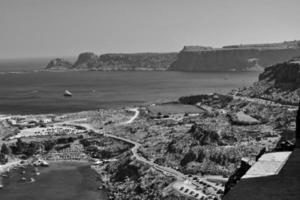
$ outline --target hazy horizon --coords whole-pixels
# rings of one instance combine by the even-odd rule
[[[160,52],[177,52],[187,45],[198,45],[218,47],[235,44],[280,42],[300,39],[300,28],[297,24],[300,20],[300,1],[296,0],[281,1],[263,0],[229,0],[225,1],[211,0],[188,0],[184,1],[174,0],[154,1],[132,0],[121,1],[115,0],[106,1],[102,0],[54,0],[50,1],[42,0],[0,0],[0,23],[1,27],[0,42],[0,58],[20,58],[77,56],[80,52],[91,51],[97,54],[108,53]]]

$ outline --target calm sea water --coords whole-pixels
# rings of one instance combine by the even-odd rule
[[[96,173],[91,169],[87,163],[69,162],[59,162],[55,163],[51,163],[49,168],[40,168],[41,174],[38,176],[34,174],[32,166],[25,169],[26,173],[25,174],[21,174],[22,169],[16,169],[9,172],[9,178],[3,178],[4,186],[0,191],[0,199],[3,200],[76,200],[106,200],[107,198],[105,191],[98,190],[98,188],[101,183],[97,178]],[[23,176],[27,179],[25,182],[20,180]],[[34,178],[36,182],[30,182],[30,178]]]
[[[195,94],[214,92],[220,92],[225,93],[235,88],[251,85],[255,81],[257,81],[258,73],[248,72],[232,72],[196,73],[174,72],[99,72],[92,71],[88,72],[37,72],[14,74],[8,73],[0,74],[0,113],[24,114],[45,113],[57,113],[72,112],[92,109],[131,105],[152,102],[160,102],[176,100],[181,96]],[[69,98],[64,97],[63,94],[66,89],[73,93],[73,97]]]
[[[176,72],[75,72],[31,72],[34,70],[39,70],[43,68],[51,58],[41,58],[37,59],[22,59],[0,60],[0,114],[24,114],[47,113],[60,113],[71,112],[101,108],[124,106],[153,102],[160,102],[177,100],[180,96],[203,93],[214,92],[221,92],[225,93],[235,88],[251,85],[258,78],[258,73],[250,72],[245,72],[241,73],[235,72],[194,73]],[[68,90],[73,93],[73,97],[66,99],[63,95],[64,90]],[[75,58],[71,57],[67,60],[74,61]],[[26,72],[24,73],[10,73],[12,72]]]

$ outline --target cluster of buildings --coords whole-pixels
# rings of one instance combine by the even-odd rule
[[[85,132],[86,131],[82,129],[78,129],[75,127],[57,126],[52,126],[48,127],[40,127],[28,128],[21,130],[20,131],[18,134],[11,137],[9,138],[11,139],[15,139],[24,137],[43,136],[54,136],[61,135],[59,136],[66,135],[72,135],[81,134]]]

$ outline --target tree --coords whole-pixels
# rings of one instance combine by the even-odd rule
[[[8,160],[6,155],[2,153],[0,153],[0,164],[4,164],[7,163]]]
[[[5,143],[3,145],[2,143],[1,151],[0,152],[7,155],[10,154],[10,150]]]
[[[17,154],[21,154],[26,150],[28,145],[25,143],[19,138],[18,137],[16,144],[15,152],[13,153]]]

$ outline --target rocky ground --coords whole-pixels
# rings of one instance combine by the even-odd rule
[[[152,106],[140,108],[140,117],[129,126],[115,126],[105,130],[112,134],[132,140],[142,144],[138,150],[138,154],[146,159],[162,166],[170,167],[179,171],[187,175],[195,175],[201,177],[207,175],[217,175],[225,177],[229,177],[239,166],[243,157],[254,161],[256,157],[263,148],[267,148],[268,151],[272,151],[276,146],[281,136],[294,131],[296,111],[284,106],[271,105],[267,105],[242,99],[235,99],[230,96],[214,94],[212,95],[202,95],[199,97],[185,97],[188,98],[196,98],[196,103],[188,101],[189,105],[196,107],[194,111],[188,107],[186,112],[176,113],[169,114],[170,105],[166,105],[167,107],[166,112],[153,113]],[[179,199],[190,198],[187,196],[183,197],[169,188],[169,190],[163,189],[175,180],[136,160],[131,158],[131,155],[123,155],[121,163],[112,163],[103,168],[109,175],[109,182],[108,187],[111,192],[111,196],[118,199],[127,198],[131,195],[138,199],[160,199],[167,198],[171,195],[177,195]],[[152,190],[152,183],[162,183],[160,184],[155,184],[156,189]],[[122,178],[115,177],[122,174]],[[165,105],[158,105],[160,108]],[[289,137],[293,143],[293,138]],[[152,177],[150,182],[148,177]]]
[[[235,98],[229,95],[211,94],[186,97],[180,98],[178,102],[158,105],[144,106],[139,108],[139,115],[134,121],[130,120],[134,114],[131,110],[101,110],[54,116],[44,116],[46,123],[41,123],[42,116],[36,116],[36,126],[48,126],[56,124],[78,128],[78,132],[73,131],[71,135],[32,136],[21,138],[17,140],[10,140],[4,132],[2,142],[7,144],[9,151],[2,150],[3,157],[9,160],[26,159],[35,156],[41,156],[45,159],[52,160],[62,159],[79,160],[97,160],[104,161],[95,168],[102,176],[111,199],[188,199],[193,197],[186,195],[182,195],[171,185],[178,180],[178,177],[165,173],[150,164],[154,163],[159,166],[169,167],[187,176],[204,177],[208,175],[217,175],[221,177],[229,177],[239,167],[242,157],[253,161],[262,148],[266,147],[271,151],[275,147],[281,136],[294,130],[294,122],[296,111],[287,106],[281,106]],[[12,124],[11,120],[5,119],[1,121],[2,131],[8,132],[10,136],[17,135],[20,129],[30,129],[35,127],[26,127],[34,121],[31,115],[31,120],[14,118],[17,124]],[[130,150],[135,144],[109,137],[109,134],[138,143],[137,154],[148,161],[144,162],[136,158]],[[128,121],[131,123],[122,123]]]

